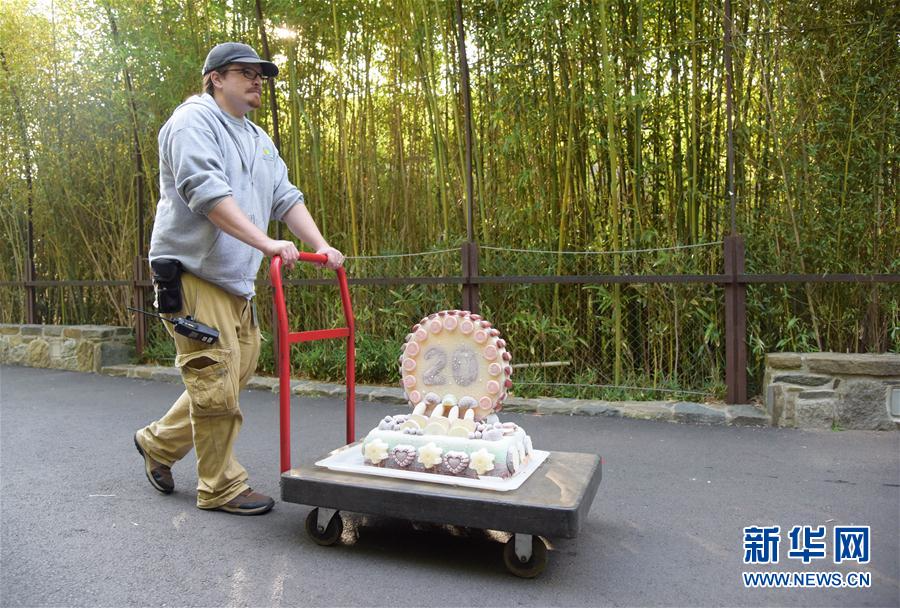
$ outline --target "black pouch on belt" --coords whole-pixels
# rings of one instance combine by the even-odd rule
[[[182,310],[181,274],[183,270],[180,260],[169,258],[158,258],[150,262],[153,273],[152,279],[156,290],[159,313],[175,313]]]

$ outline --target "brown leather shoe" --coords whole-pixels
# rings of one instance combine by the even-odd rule
[[[232,500],[212,510],[219,510],[234,514],[243,515],[260,515],[266,513],[271,510],[275,503],[271,497],[255,492],[254,493],[250,487]]]
[[[145,467],[145,472],[148,480],[155,489],[162,493],[169,494],[173,492],[174,488],[174,482],[170,467],[162,464],[154,460],[148,455],[147,455],[139,443],[137,431],[134,436],[134,444],[138,451],[144,459]]]

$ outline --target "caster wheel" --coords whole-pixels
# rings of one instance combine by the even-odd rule
[[[503,552],[503,560],[506,567],[509,572],[514,575],[523,578],[532,578],[536,577],[542,573],[546,567],[548,558],[546,545],[541,538],[537,536],[532,536],[532,554],[530,558],[527,562],[522,562],[516,554],[515,549],[515,537],[512,538],[505,544]]]
[[[339,512],[335,512],[329,523],[324,531],[320,531],[318,527],[318,508],[314,508],[308,515],[305,522],[305,529],[310,538],[319,545],[324,546],[329,546],[333,545],[340,539],[343,532],[343,523]]]

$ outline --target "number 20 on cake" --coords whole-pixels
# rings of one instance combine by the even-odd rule
[[[501,423],[497,416],[511,386],[511,356],[498,330],[478,315],[466,311],[448,310],[429,315],[413,327],[404,344],[399,361],[403,388],[413,409],[411,414],[388,416],[362,440],[362,448],[365,465],[470,478],[509,478],[521,470],[532,455],[531,439],[522,428],[511,422]]]

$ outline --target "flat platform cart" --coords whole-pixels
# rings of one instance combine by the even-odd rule
[[[272,259],[270,276],[274,290],[279,356],[280,398],[281,500],[315,507],[306,518],[306,531],[318,545],[334,545],[344,531],[340,510],[438,524],[445,524],[512,533],[503,550],[503,562],[511,574],[526,578],[535,577],[543,571],[547,562],[547,546],[541,538],[575,538],[589,510],[602,478],[602,461],[598,455],[569,452],[550,452],[546,460],[516,489],[506,492],[337,471],[318,466],[291,467],[290,448],[290,344],[323,338],[345,338],[347,342],[347,361],[346,446],[334,452],[361,449],[354,441],[355,404],[354,399],[354,333],[353,316],[344,268],[337,271],[346,324],[345,328],[289,333],[281,276],[281,258]],[[324,262],[326,257],[301,252],[301,261]]]

